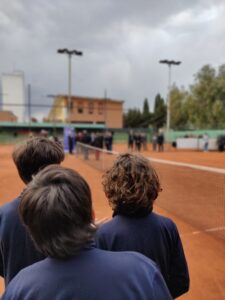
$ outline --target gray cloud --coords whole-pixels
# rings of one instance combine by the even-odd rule
[[[24,70],[26,77],[26,82],[32,84],[32,102],[46,103],[46,94],[67,93],[67,57],[56,53],[57,48],[65,47],[78,49],[84,51],[84,57],[73,57],[73,94],[102,97],[106,88],[109,97],[125,100],[125,107],[142,107],[143,98],[147,97],[152,105],[155,96],[159,91],[165,98],[168,84],[168,71],[164,65],[160,65],[158,61],[164,58],[181,60],[183,64],[172,69],[172,81],[187,87],[193,80],[193,76],[203,64],[209,63],[216,67],[224,62],[225,40],[225,28],[224,24],[225,4],[222,0],[215,1],[205,0],[163,0],[159,1],[147,0],[85,0],[46,1],[42,0],[33,1],[23,0],[18,1],[0,0],[0,39],[1,43],[0,52],[0,74],[4,72],[10,72],[14,69]]]

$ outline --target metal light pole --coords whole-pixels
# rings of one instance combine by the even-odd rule
[[[167,64],[169,69],[168,84],[168,88],[167,105],[167,112],[166,125],[166,129],[168,135],[170,128],[170,98],[171,82],[171,66],[174,65],[180,65],[181,63],[181,61],[167,60],[160,60],[159,63],[163,64]]]
[[[69,118],[71,111],[72,106],[71,95],[71,81],[72,75],[71,77],[72,69],[72,55],[82,56],[84,54],[80,51],[76,50],[69,50],[66,48],[62,49],[58,49],[57,52],[57,53],[62,54],[67,54],[68,56],[68,95],[67,112],[67,120],[69,120]]]

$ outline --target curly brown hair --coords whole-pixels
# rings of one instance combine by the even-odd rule
[[[102,182],[104,191],[108,199],[110,205],[115,213],[126,214],[124,215],[132,216],[145,215],[151,212],[153,208],[153,202],[158,197],[158,193],[162,190],[157,173],[151,165],[149,160],[140,155],[135,155],[128,153],[119,156],[114,163],[111,169],[107,170],[103,176],[103,180]]]

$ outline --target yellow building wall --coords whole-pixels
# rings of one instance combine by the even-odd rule
[[[122,128],[123,124],[123,102],[114,100],[107,99],[91,98],[73,96],[71,97],[72,103],[72,107],[71,112],[69,116],[68,121],[72,123],[99,123],[106,124],[106,127],[111,128]],[[50,121],[61,122],[67,122],[67,96],[56,96],[53,106],[49,114],[47,119]]]
[[[101,100],[92,98],[94,100],[79,98],[81,99],[73,99],[73,108],[70,120],[72,122],[102,123],[106,124],[106,127],[117,128],[122,128],[123,124],[123,102],[121,101],[107,100],[103,99]],[[79,111],[82,107],[82,113],[79,113]],[[91,104],[93,106],[92,111],[90,108]]]

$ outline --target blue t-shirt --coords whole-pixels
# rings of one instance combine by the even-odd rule
[[[0,208],[0,274],[5,280],[5,284],[6,286],[13,277],[22,269],[44,258],[36,249],[25,227],[22,223],[19,216],[18,210],[20,201],[18,197],[14,200],[6,204]]]
[[[157,263],[165,280],[173,298],[177,297],[188,291],[189,287],[189,273],[180,237],[175,223],[169,219],[152,212],[146,216],[137,218],[119,215],[115,215],[112,220],[102,225],[98,230],[96,236],[97,247],[105,250],[116,251],[136,251],[143,254]]]
[[[77,256],[64,260],[48,258],[24,269],[11,281],[7,288],[1,300],[93,300],[172,300],[171,296],[161,275],[157,267],[152,261],[140,254],[132,252],[117,252],[105,251],[92,247],[84,250]]]

